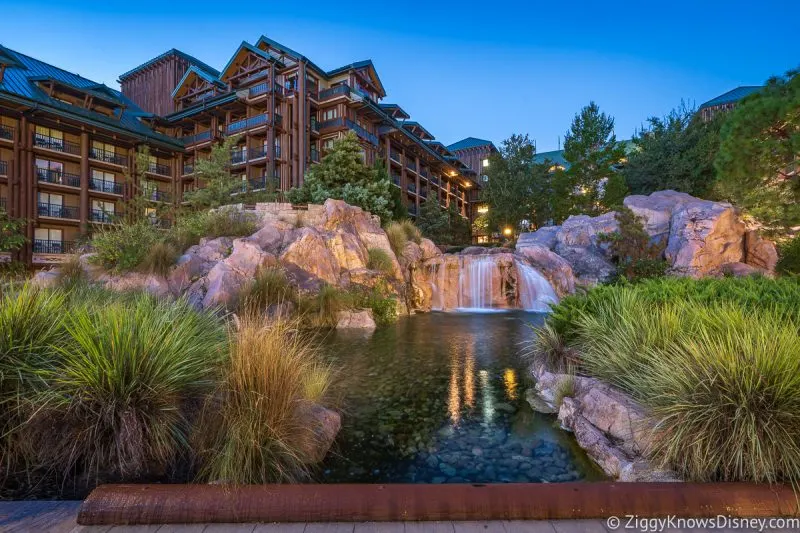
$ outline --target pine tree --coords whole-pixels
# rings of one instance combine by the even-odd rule
[[[482,199],[488,206],[489,227],[496,231],[508,226],[518,228],[522,220],[530,219],[533,213],[532,202],[531,179],[533,173],[535,149],[528,135],[515,134],[502,142],[499,152],[490,156],[487,174],[489,180],[484,183],[482,191]]]
[[[417,218],[416,223],[423,235],[437,243],[448,244],[450,229],[450,217],[447,211],[441,207],[438,200],[432,193],[421,205],[419,215]]]
[[[208,158],[198,159],[195,164],[195,175],[202,186],[193,191],[186,193],[184,199],[194,209],[213,208],[232,203],[231,195],[235,192],[241,191],[241,181],[231,175],[231,151],[238,141],[238,137],[228,137],[221,143],[213,146]]]

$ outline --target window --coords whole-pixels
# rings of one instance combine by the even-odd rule
[[[40,204],[46,204],[59,206],[63,206],[63,196],[59,194],[55,194],[43,192],[38,192],[38,200]]]
[[[63,163],[55,161],[46,160],[37,158],[35,161],[36,168],[44,171],[49,174],[56,174],[60,175],[63,171]]]
[[[92,147],[94,150],[103,151],[111,154],[115,154],[116,148],[114,145],[97,141],[92,141]]]
[[[96,212],[100,212],[114,215],[115,209],[115,203],[110,201],[96,200],[92,200],[92,210]]]
[[[482,167],[486,168],[487,167],[489,166],[489,162],[488,158],[482,160]]]
[[[331,120],[337,118],[338,116],[338,109],[334,107],[323,111],[323,121]]]
[[[145,216],[151,219],[156,219],[157,216],[156,209],[151,207],[147,207],[145,210]]]
[[[99,170],[92,169],[92,178],[96,180],[100,180],[114,182],[116,178],[115,174],[112,172],[107,172]]]
[[[325,139],[322,143],[323,150],[327,151],[332,149],[335,139],[331,138],[327,139]]]
[[[62,242],[62,229],[40,228],[35,228],[35,240],[52,241]]]
[[[41,126],[36,126],[35,131],[36,134],[41,136],[50,137],[54,139],[63,140],[63,132],[54,129],[48,128]]]

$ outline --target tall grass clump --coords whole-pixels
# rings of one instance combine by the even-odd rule
[[[410,219],[404,219],[398,222],[397,222],[403,230],[408,240],[413,242],[417,244],[420,244],[422,240],[422,234],[420,230]]]
[[[95,478],[134,479],[146,473],[163,472],[180,452],[187,452],[189,425],[182,411],[187,402],[196,401],[214,387],[215,377],[226,343],[224,326],[211,314],[194,311],[185,301],[163,302],[140,293],[122,300],[100,301],[96,306],[87,301],[75,306],[64,320],[69,341],[55,346],[60,360],[44,374],[50,389],[38,397],[39,414],[32,422],[34,439],[40,443],[40,461],[52,468],[89,483]]]
[[[297,303],[298,297],[296,289],[292,286],[283,270],[276,267],[260,268],[251,282],[244,287],[240,295],[240,311],[258,313],[266,309],[270,306],[285,303]]]
[[[791,239],[781,244],[778,249],[779,253],[779,259],[776,267],[776,271],[781,274],[788,275],[800,275],[800,236],[796,236]]]
[[[368,257],[367,268],[371,270],[376,270],[385,273],[392,273],[394,269],[394,264],[392,259],[386,251],[380,248],[368,248]]]
[[[402,256],[403,251],[409,239],[408,235],[404,226],[401,222],[393,221],[386,226],[385,231],[391,247],[393,251],[398,258]]]
[[[71,289],[86,282],[87,278],[80,257],[76,254],[72,254],[58,266],[58,274],[56,280],[57,285],[65,289]]]
[[[204,422],[199,434],[205,439],[201,477],[205,480],[242,484],[254,484],[302,480],[307,477],[308,451],[318,437],[314,421],[309,419],[307,405],[324,402],[332,377],[331,369],[321,360],[312,339],[300,330],[298,321],[281,318],[268,322],[249,316],[243,316],[238,331],[231,332],[230,356],[219,392],[205,409]]]
[[[116,273],[128,272],[137,269],[142,263],[151,248],[163,239],[163,234],[147,220],[143,220],[133,223],[127,223],[101,230],[93,236],[91,243],[95,253],[90,260],[109,271]]]
[[[159,241],[150,248],[145,255],[139,267],[144,272],[158,275],[164,277],[168,276],[171,269],[178,259],[179,253],[173,245],[164,241]]]
[[[181,251],[199,242],[202,237],[211,239],[224,236],[231,237],[240,237],[252,235],[258,228],[256,214],[246,213],[236,209],[228,208],[220,208],[212,211],[199,211],[182,215],[169,233],[168,238],[171,243]]]
[[[539,327],[530,326],[534,334],[531,341],[526,342],[523,349],[523,356],[537,368],[543,367],[550,372],[564,373],[577,364],[578,352],[566,343],[562,336],[552,325],[546,323]]]

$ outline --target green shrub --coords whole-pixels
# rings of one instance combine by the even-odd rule
[[[58,268],[57,285],[66,289],[70,289],[87,281],[87,277],[79,256],[75,254],[73,254],[60,264]]]
[[[251,283],[244,287],[240,295],[240,311],[261,312],[270,306],[283,303],[297,303],[298,297],[297,291],[290,283],[284,271],[279,268],[260,268]]]
[[[186,301],[164,302],[142,294],[118,300],[83,301],[72,309],[65,319],[70,341],[56,346],[60,359],[58,364],[48,369],[44,376],[50,388],[37,399],[38,413],[32,424],[34,439],[40,443],[40,459],[44,465],[75,475],[77,479],[110,476],[123,479],[134,479],[146,473],[162,472],[180,452],[187,451],[188,425],[182,412],[186,402],[203,396],[213,388],[215,375],[226,345],[225,328],[212,314],[194,311]]]
[[[322,361],[310,336],[300,331],[298,322],[283,318],[267,323],[251,317],[244,317],[237,332],[232,334],[229,363],[218,394],[213,397],[204,410],[203,424],[198,434],[203,442],[199,445],[205,464],[200,476],[203,480],[242,484],[256,484],[296,481],[307,478],[310,449],[314,447],[318,422],[309,416],[311,403],[323,403],[332,379],[331,369]]]
[[[395,221],[390,223],[385,227],[385,231],[393,251],[398,258],[402,256],[405,246],[409,239],[404,223]]]
[[[404,219],[398,222],[397,222],[403,230],[408,240],[413,242],[417,244],[420,244],[422,240],[422,234],[420,230],[410,219]]]
[[[779,246],[779,260],[776,266],[776,271],[781,274],[788,274],[800,275],[800,235],[798,235]]]
[[[562,373],[566,372],[577,363],[577,352],[565,342],[561,335],[553,325],[547,323],[539,327],[530,326],[534,333],[532,340],[525,345],[522,356],[531,361],[536,368],[543,367],[551,372]]]
[[[173,245],[164,241],[159,241],[148,250],[139,267],[144,272],[158,275],[164,277],[168,276],[171,268],[175,265],[179,255],[179,253]]]
[[[349,293],[350,301],[349,308],[364,308],[372,310],[373,317],[377,325],[384,325],[389,324],[397,320],[398,315],[397,306],[397,300],[389,293],[388,289],[384,283],[378,283],[373,288],[361,287],[352,288]]]
[[[199,242],[202,237],[211,239],[224,236],[231,237],[240,237],[252,235],[258,228],[256,215],[229,208],[220,208],[212,211],[199,211],[186,214],[179,217],[177,222],[169,233],[168,238],[181,252]]]
[[[93,236],[91,244],[96,254],[90,260],[109,271],[117,273],[133,271],[141,265],[150,249],[162,240],[163,236],[159,229],[145,219],[131,224],[124,224],[101,230]]]
[[[368,251],[368,257],[367,268],[371,270],[376,270],[390,275],[394,269],[394,263],[388,253],[382,249],[378,248],[370,248]]]
[[[632,210],[626,207],[620,207],[615,216],[619,228],[617,232],[599,235],[599,241],[609,244],[612,260],[617,268],[617,276],[629,281],[638,281],[644,279],[663,277],[667,269],[667,264],[663,257],[664,245],[653,243],[643,224],[643,219],[636,216]]]

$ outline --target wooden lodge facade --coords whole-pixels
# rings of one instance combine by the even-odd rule
[[[121,92],[86,79],[7,48],[0,47],[0,205],[10,216],[27,219],[27,242],[18,259],[33,265],[59,262],[75,249],[75,241],[121,216],[122,201],[131,194],[124,175],[135,175],[136,150],[145,144],[151,151],[146,184],[140,184],[148,200],[153,203],[152,222],[163,226],[170,221],[155,218],[156,204],[181,204],[184,193],[202,185],[194,176],[195,161],[209,155],[212,145],[232,135],[239,140],[231,155],[232,170],[248,191],[274,187],[281,191],[300,185],[309,166],[320,161],[335,139],[353,130],[362,144],[366,165],[382,159],[412,218],[426,199],[434,195],[444,208],[454,204],[463,216],[472,218],[478,183],[475,173],[398,105],[381,102],[386,93],[372,61],[361,61],[326,72],[299,53],[263,36],[254,44],[243,42],[220,72],[179,50],[171,50],[120,76]]]

